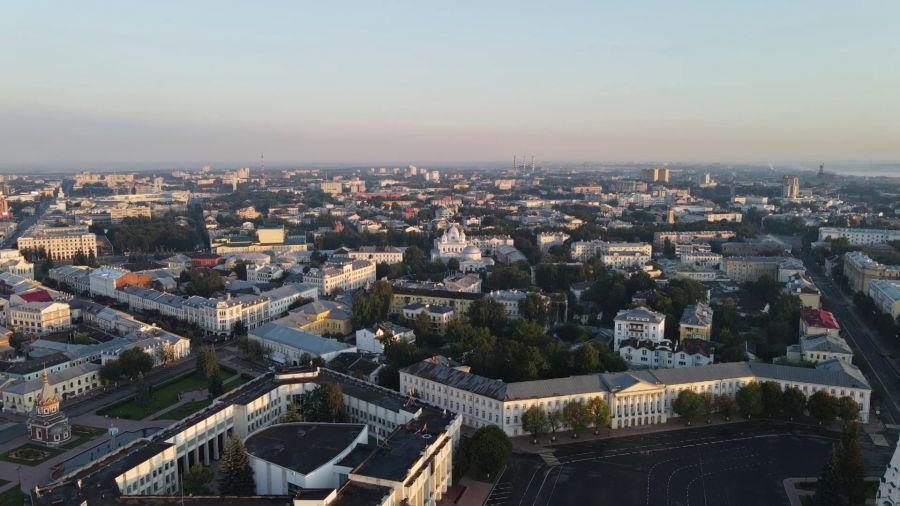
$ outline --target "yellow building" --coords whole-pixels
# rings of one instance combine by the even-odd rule
[[[324,300],[316,300],[290,312],[284,317],[275,322],[284,325],[291,326],[316,335],[335,334],[345,335],[353,332],[352,320],[350,310],[342,303]]]
[[[469,308],[473,301],[480,299],[484,294],[478,293],[449,291],[445,290],[434,290],[423,288],[411,288],[394,286],[390,310],[392,314],[403,315],[403,309],[410,304],[418,303],[431,306],[445,306],[453,309],[453,318],[466,322]]]

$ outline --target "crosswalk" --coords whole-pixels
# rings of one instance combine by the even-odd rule
[[[552,451],[544,450],[538,454],[544,461],[548,466],[554,466],[559,465],[559,461]]]
[[[513,490],[513,482],[504,482],[502,483],[498,483],[493,489],[490,495],[486,501],[484,506],[501,506],[506,504]]]

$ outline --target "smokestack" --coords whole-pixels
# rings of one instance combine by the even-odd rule
[[[535,158],[533,154],[531,157],[531,170],[532,174],[534,174],[535,168]]]

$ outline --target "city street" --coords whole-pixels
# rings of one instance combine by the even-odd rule
[[[880,391],[883,397],[881,404],[881,419],[887,424],[897,424],[900,420],[900,370],[894,357],[897,350],[897,343],[887,343],[875,332],[860,321],[854,309],[852,300],[832,280],[813,269],[812,260],[806,260],[808,271],[816,286],[821,290],[822,294],[833,302],[831,309],[841,326],[842,333],[849,343],[860,351],[863,363],[859,364],[874,388]]]

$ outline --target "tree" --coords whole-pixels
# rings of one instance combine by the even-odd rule
[[[548,416],[548,421],[550,429],[552,436],[552,441],[556,441],[556,433],[558,429],[562,427],[563,423],[563,416],[561,411],[557,410],[549,413]]]
[[[393,289],[391,284],[386,281],[380,280],[375,283],[366,293],[358,297],[353,305],[352,312],[352,320],[355,328],[360,328],[370,326],[383,321],[387,319],[389,313],[393,295]]]
[[[183,486],[185,494],[191,496],[195,495],[200,496],[210,495],[211,491],[209,485],[212,481],[214,477],[214,473],[209,469],[199,464],[195,464],[188,469],[183,478]]]
[[[216,292],[224,289],[224,282],[219,273],[215,271],[207,269],[191,269],[189,276],[190,288],[189,293],[193,295],[198,295],[204,297],[210,297]]]
[[[771,418],[780,416],[783,408],[783,393],[780,385],[773,381],[767,381],[762,383],[760,387],[763,412],[765,415]]]
[[[478,429],[472,437],[469,447],[469,456],[476,479],[484,481],[493,481],[506,464],[512,449],[512,445],[506,433],[496,425],[490,425]]]
[[[844,426],[842,432],[841,441],[838,447],[838,460],[842,487],[851,505],[861,505],[865,503],[864,463],[859,442],[859,429],[856,423]]]
[[[817,483],[815,493],[813,497],[813,504],[816,506],[842,506],[843,502],[840,496],[841,483],[840,466],[839,459],[837,451],[833,450],[823,469],[822,474]]]
[[[238,320],[232,327],[232,337],[246,336],[248,331],[246,324],[242,320]]]
[[[702,400],[698,394],[691,390],[682,390],[674,401],[672,406],[675,413],[685,418],[687,424],[690,425],[692,419],[699,415],[702,410]]]
[[[759,416],[763,411],[761,386],[754,382],[743,386],[739,388],[735,396],[736,403],[741,413],[745,418],[749,419],[754,416]]]
[[[805,394],[797,387],[789,387],[784,390],[782,400],[783,413],[791,420],[802,417],[807,402]]]
[[[300,422],[302,419],[295,402],[289,402],[285,415],[282,416],[281,422],[284,423]]]
[[[482,297],[471,304],[468,311],[469,322],[474,326],[486,327],[496,334],[503,328],[507,320],[507,314],[505,306],[501,302],[489,297]]]
[[[858,416],[859,416],[860,406],[854,399],[848,396],[842,396],[837,401],[836,411],[838,416],[845,424],[849,424],[857,420]]]
[[[737,410],[736,402],[734,398],[726,394],[721,394],[716,397],[716,410],[729,422],[731,418]]]
[[[550,305],[544,297],[537,293],[528,293],[525,298],[519,302],[519,312],[522,317],[528,320],[534,321],[542,325],[546,325],[549,321],[550,317]]]
[[[135,384],[135,402],[139,407],[144,408],[149,407],[152,399],[152,394],[151,387],[144,377],[142,373],[138,372]]]
[[[584,402],[580,401],[570,401],[563,407],[563,415],[567,424],[572,431],[574,437],[578,437],[578,432],[582,431],[590,424],[592,417],[589,409]]]
[[[139,375],[142,375],[148,372],[153,368],[154,362],[153,358],[146,352],[139,348],[130,348],[121,353],[118,360],[120,365],[122,374],[128,378],[133,378]]]
[[[253,469],[250,464],[248,454],[242,441],[237,437],[230,437],[226,443],[219,469],[220,474],[218,484],[220,495],[245,496],[254,495],[256,491]]]
[[[611,423],[611,411],[606,401],[599,397],[593,397],[587,401],[587,407],[591,415],[591,420],[595,430],[596,435],[601,427],[609,427]]]
[[[459,260],[455,258],[450,258],[452,259],[448,260],[447,266],[447,270],[453,272],[459,271],[460,269],[460,265]]]
[[[208,391],[212,397],[218,397],[224,393],[224,385],[222,379],[220,375],[216,374],[216,375],[209,378],[207,387]]]
[[[310,391],[302,394],[300,410],[305,421],[310,422],[328,422],[332,423],[341,422],[345,419],[345,414],[342,393],[340,385],[333,383],[323,383]]]
[[[218,377],[220,373],[220,369],[217,354],[214,347],[211,345],[206,345],[201,348],[197,354],[196,365],[195,369],[197,376],[201,379],[208,381],[215,377]]]
[[[704,392],[698,395],[700,396],[701,413],[706,419],[708,424],[710,423],[712,414],[716,411],[716,396],[711,392]]]
[[[546,411],[538,405],[533,405],[526,410],[522,416],[522,425],[524,430],[531,434],[535,442],[542,436],[546,434],[550,427],[548,417]]]
[[[110,360],[105,364],[103,365],[100,371],[100,377],[103,382],[107,384],[116,382],[122,375],[122,371],[118,360]]]
[[[825,390],[819,390],[810,396],[807,403],[807,408],[811,414],[820,424],[834,420],[838,413],[837,399]]]

